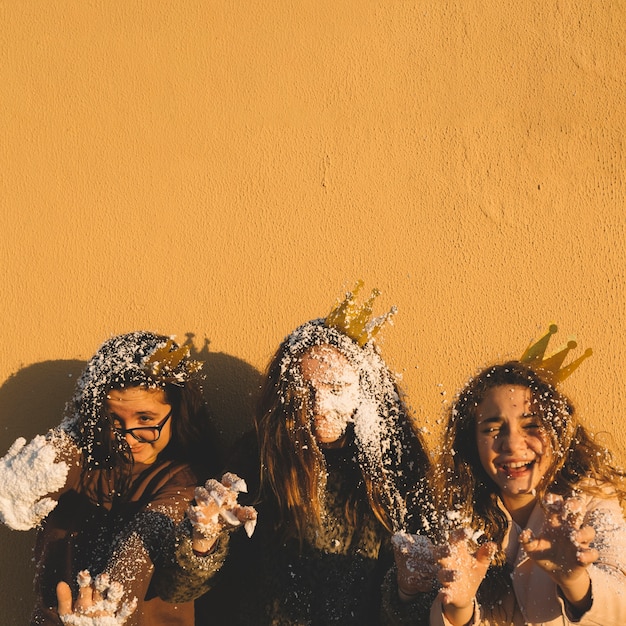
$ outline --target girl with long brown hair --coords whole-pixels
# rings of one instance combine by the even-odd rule
[[[462,626],[483,624],[493,626],[626,624],[626,527],[620,506],[625,500],[623,472],[614,465],[609,451],[598,443],[577,418],[572,403],[557,388],[553,372],[517,360],[486,368],[468,382],[450,409],[440,455],[433,467],[432,481],[436,505],[441,513],[439,531],[431,536],[436,547],[423,544],[421,565],[414,561],[412,567],[437,571],[439,592],[430,610],[430,625]]]
[[[197,601],[198,626],[222,621],[232,624],[281,625],[356,625],[379,624],[380,584],[393,559],[390,543],[392,532],[403,529],[415,532],[421,528],[420,506],[429,459],[420,435],[415,431],[394,378],[383,361],[362,316],[344,314],[312,320],[298,327],[284,339],[268,366],[257,415],[255,436],[247,436],[227,468],[245,478],[256,497],[258,524],[252,539],[231,538],[232,549],[217,586]],[[179,586],[182,592],[200,593],[188,582]]]

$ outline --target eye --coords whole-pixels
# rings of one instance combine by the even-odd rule
[[[487,426],[481,429],[480,428],[480,433],[486,435],[497,435],[500,431],[500,427],[498,426]]]
[[[529,415],[525,416],[527,421],[523,426],[524,430],[531,431],[543,430],[543,424],[538,416],[534,415]]]

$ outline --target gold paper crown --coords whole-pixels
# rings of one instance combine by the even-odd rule
[[[558,328],[555,324],[552,324],[545,335],[535,343],[531,343],[520,359],[521,362],[525,363],[534,368],[539,369],[546,373],[553,384],[557,384],[561,382],[574,372],[583,361],[592,355],[592,349],[588,348],[585,353],[569,364],[565,367],[561,367],[570,350],[577,348],[577,342],[571,338],[568,342],[566,346],[548,358],[544,358],[545,353],[551,336],[557,332]]]
[[[159,348],[146,359],[144,366],[151,376],[160,379],[182,382],[180,379],[185,377],[185,373],[181,372],[177,374],[176,369],[181,363],[185,359],[189,357],[190,351],[189,345],[184,345],[174,350],[171,349],[175,345],[172,339],[168,339],[165,345]],[[187,375],[200,370],[202,366],[202,362],[189,360],[187,364]]]
[[[373,310],[373,302],[381,293],[378,289],[373,289],[369,299],[360,307],[355,301],[355,297],[363,285],[363,281],[359,280],[352,292],[347,292],[345,298],[330,312],[325,321],[326,326],[336,328],[354,340],[359,346],[363,346],[375,336],[383,325],[396,313],[396,306],[392,307],[389,312],[379,317],[369,320]]]

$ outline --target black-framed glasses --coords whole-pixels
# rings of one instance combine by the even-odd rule
[[[136,440],[142,443],[155,443],[160,437],[161,431],[173,413],[171,408],[170,411],[159,425],[151,426],[138,427],[127,429],[117,427],[113,427],[115,432],[123,438],[128,433]]]

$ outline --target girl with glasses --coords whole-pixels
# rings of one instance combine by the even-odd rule
[[[123,624],[143,626],[171,625],[192,626],[194,622],[193,602],[172,604],[159,599],[158,586],[161,573],[166,571],[176,539],[176,526],[183,521],[187,507],[194,496],[194,488],[219,466],[209,430],[209,419],[200,384],[200,363],[189,359],[187,348],[181,348],[167,337],[146,332],[135,332],[114,337],[103,344],[86,366],[60,425],[26,445],[23,439],[17,440],[0,463],[0,518],[12,529],[38,528],[35,551],[37,600],[30,624],[50,626],[64,624]],[[224,533],[210,541],[213,551],[202,559],[204,568],[217,571],[224,560],[228,534]]]

